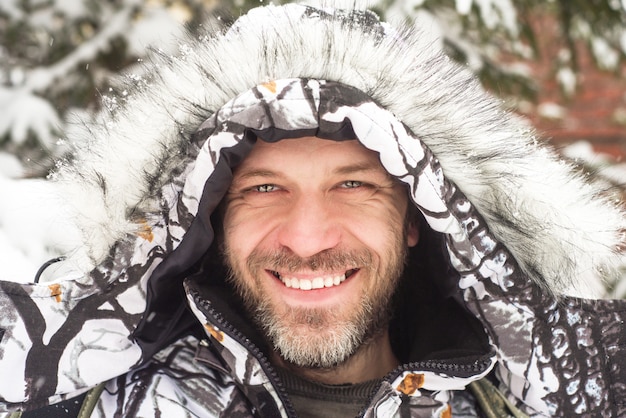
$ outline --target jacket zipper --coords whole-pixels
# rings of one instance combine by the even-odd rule
[[[297,417],[297,414],[283,384],[274,368],[260,349],[225,319],[221,313],[214,308],[208,300],[201,298],[198,292],[194,289],[190,289],[196,305],[203,309],[204,313],[223,331],[245,348],[257,359],[275,389],[288,417]],[[356,418],[363,418],[383,382],[391,383],[396,377],[406,371],[459,372],[481,373],[490,366],[491,361],[483,358],[477,360],[471,364],[461,364],[433,361],[412,362],[401,365],[384,376],[379,385],[371,392],[364,409]]]
[[[213,308],[210,302],[200,297],[197,291],[191,290],[194,301],[215,324],[219,329],[227,334],[251,353],[257,360],[266,374],[270,382],[276,391],[278,396],[282,403],[288,417],[297,417],[295,410],[289,398],[285,388],[276,371],[262,351],[236,328],[227,321],[220,312]]]

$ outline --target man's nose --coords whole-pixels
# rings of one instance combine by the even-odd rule
[[[312,256],[324,250],[336,247],[339,243],[341,238],[341,232],[332,203],[322,196],[301,196],[292,202],[282,221],[278,236],[279,243],[283,246],[288,248],[299,256],[304,258]]]

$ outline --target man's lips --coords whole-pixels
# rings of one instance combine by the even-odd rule
[[[311,290],[327,288],[338,286],[345,281],[345,280],[358,271],[358,269],[350,269],[340,274],[321,274],[318,276],[308,274],[306,278],[295,274],[284,274],[274,271],[269,272],[277,278],[288,288],[303,290]]]

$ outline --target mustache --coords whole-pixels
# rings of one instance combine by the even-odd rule
[[[363,269],[369,268],[372,264],[373,257],[371,252],[366,249],[356,250],[327,249],[307,258],[303,258],[297,255],[287,248],[283,248],[270,251],[265,251],[257,249],[252,252],[247,259],[248,270],[255,273],[261,270],[268,269],[285,273],[293,273],[304,270],[317,271],[323,271],[346,270],[358,268]]]

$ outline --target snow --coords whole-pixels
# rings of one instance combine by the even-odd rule
[[[550,119],[563,119],[566,115],[566,109],[559,105],[553,102],[544,102],[539,105],[537,109],[539,115],[545,118]]]
[[[18,7],[18,3],[20,3],[20,0],[3,0],[0,3],[0,11],[4,12],[11,20],[21,20],[24,16],[24,12]]]
[[[7,234],[0,228],[0,280],[24,283],[33,281],[38,268],[37,264],[32,260],[22,251],[16,248],[12,241],[12,237]]]
[[[470,13],[472,5],[472,0],[456,0],[456,9],[459,14],[463,15],[467,15]]]
[[[621,125],[626,125],[626,108],[622,107],[617,107],[613,112],[612,116],[612,120]]]
[[[517,25],[517,14],[516,9],[511,0],[478,0],[481,8],[481,15],[487,27],[500,25],[506,29],[510,33],[516,36],[519,32],[519,29]]]
[[[421,8],[425,0],[409,0],[402,2],[395,2],[401,6],[404,15],[414,15],[422,10]]]
[[[4,177],[11,178],[19,178],[25,175],[25,171],[22,165],[19,160],[15,155],[4,152],[0,152],[0,178]]]
[[[532,67],[525,63],[521,62],[516,62],[511,64],[507,64],[502,67],[502,70],[510,74],[514,74],[525,77],[532,77],[534,73]]]
[[[9,81],[10,81],[12,85],[22,85],[25,79],[25,71],[20,67],[15,67],[10,70],[9,75]]]
[[[519,31],[517,24],[517,13],[515,7],[510,0],[456,0],[456,10],[461,15],[469,15],[474,2],[479,9],[481,18],[486,27],[490,29],[494,29],[499,26],[503,27],[511,34],[517,35]]]
[[[52,132],[58,131],[61,125],[61,121],[56,111],[48,101],[32,94],[25,89],[7,89],[0,86],[0,111],[2,111],[2,117],[0,117],[0,137],[10,134],[13,142],[20,144],[27,139],[29,132],[35,133],[43,146],[51,148],[55,141]]]
[[[70,208],[66,206],[59,194],[56,184],[43,179],[12,179],[0,175],[0,193],[2,203],[0,207],[0,280],[19,282],[28,282],[33,280],[40,266],[48,260],[70,252],[77,248],[81,241],[79,232],[70,221]]]
[[[561,88],[566,96],[571,97],[575,93],[577,85],[577,77],[575,72],[570,66],[559,68],[556,75],[556,78]]]
[[[604,38],[596,37],[591,38],[591,48],[595,58],[600,68],[608,70],[612,70],[616,68],[619,63],[620,57],[618,52],[613,48],[609,44]]]
[[[108,48],[111,40],[127,31],[129,21],[131,18],[131,10],[127,9],[122,9],[108,20],[105,28],[87,42],[82,44],[61,60],[49,67],[38,68],[28,74],[25,84],[31,91],[42,91],[49,87],[59,78],[64,77],[82,62],[88,62],[96,58],[99,52],[104,51]]]
[[[53,2],[55,7],[59,12],[72,19],[77,19],[85,15],[87,15],[88,11],[86,8],[87,3],[83,0],[57,0]]]

